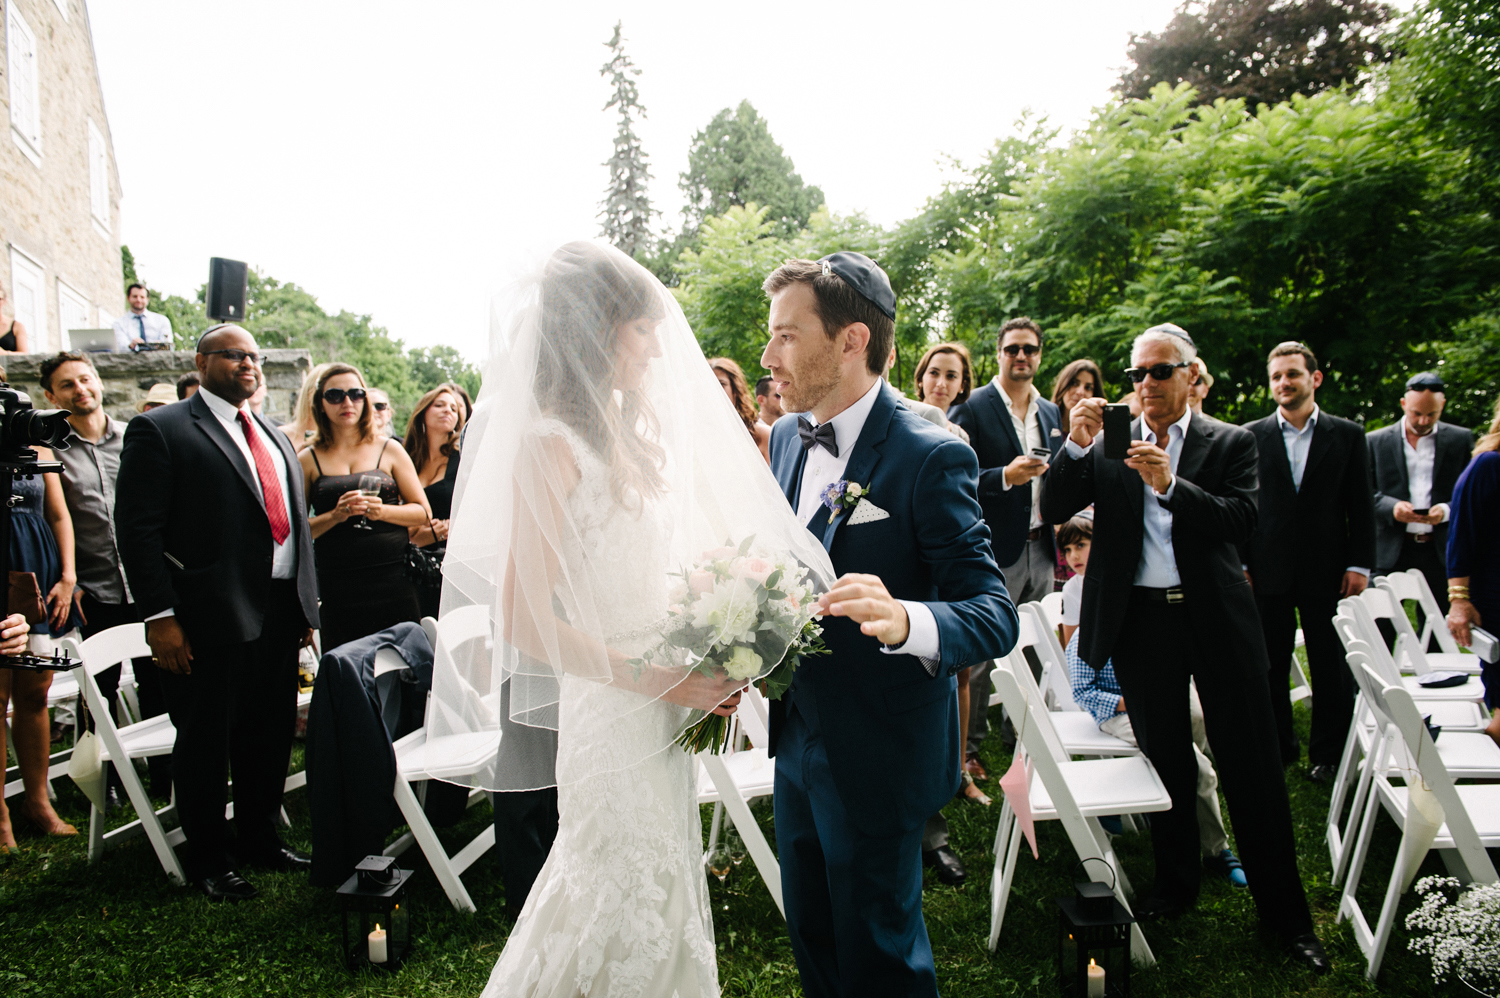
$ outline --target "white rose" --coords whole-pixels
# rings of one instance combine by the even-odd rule
[[[750,648],[738,645],[733,648],[731,656],[724,666],[725,672],[731,679],[740,680],[750,680],[758,676],[763,666],[763,658]]]
[[[719,580],[711,592],[705,592],[694,604],[694,626],[698,628],[711,628],[717,632],[716,643],[727,645],[740,640],[749,640],[758,624],[758,603],[752,586],[740,578]]]

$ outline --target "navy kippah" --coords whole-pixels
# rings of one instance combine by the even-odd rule
[[[1433,372],[1420,372],[1410,377],[1405,384],[1405,388],[1409,391],[1413,390],[1420,391],[1443,391],[1446,385],[1440,376]]]
[[[840,251],[824,257],[817,261],[824,266],[824,272],[836,274],[893,321],[896,316],[896,297],[886,272],[872,260],[860,253],[848,251]]]

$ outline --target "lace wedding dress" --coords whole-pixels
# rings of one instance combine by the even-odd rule
[[[672,741],[688,709],[602,683],[564,675],[561,681],[557,768],[559,827],[557,838],[491,975],[484,998],[708,998],[719,995],[711,919],[701,858],[702,831],[696,797],[696,761]],[[615,599],[599,601],[599,633],[610,635],[609,646],[632,654],[641,651],[668,603],[666,543],[672,513],[667,503],[646,503],[640,510],[625,510],[611,495],[608,470],[601,458],[564,423],[544,418],[537,432],[566,439],[581,477],[567,500],[567,517],[577,530],[562,541],[564,574],[594,592],[617,594]],[[568,591],[559,586],[556,599],[571,616]],[[633,761],[624,768],[611,769],[610,758]]]

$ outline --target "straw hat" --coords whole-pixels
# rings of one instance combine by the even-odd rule
[[[171,404],[178,401],[174,384],[158,382],[151,387],[144,399],[137,403],[136,407],[137,413],[143,413],[151,406]]]

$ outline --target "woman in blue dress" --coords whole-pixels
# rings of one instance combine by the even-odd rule
[[[1446,623],[1457,642],[1468,647],[1473,626],[1481,626],[1492,633],[1500,632],[1500,401],[1488,430],[1477,442],[1471,462],[1458,479],[1450,503],[1449,549],[1447,554],[1450,609]],[[1487,732],[1500,743],[1500,662],[1485,660],[1482,673],[1486,704],[1493,714]]]
[[[9,555],[11,572],[33,572],[43,596],[47,616],[31,627],[31,651],[38,653],[50,652],[53,638],[71,631],[78,623],[74,597],[76,581],[73,528],[58,473],[13,480]],[[43,833],[56,836],[77,835],[77,828],[59,818],[48,799],[46,778],[50,751],[50,720],[46,706],[53,673],[0,669],[0,712],[13,707],[12,732],[25,792],[15,809],[17,815]],[[15,848],[11,813],[0,801],[0,851]],[[55,460],[49,448],[34,448],[40,461]],[[4,766],[5,746],[0,742],[0,766]]]

